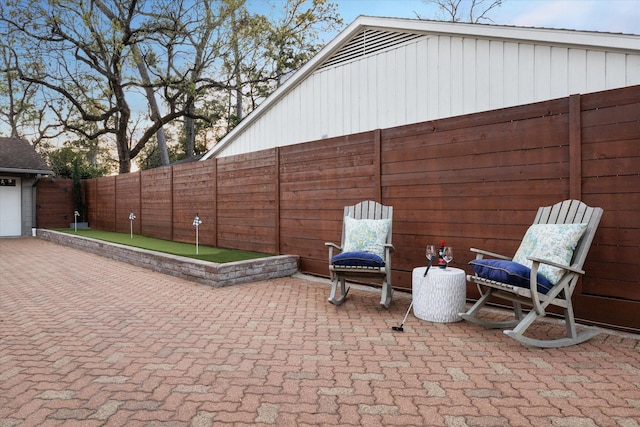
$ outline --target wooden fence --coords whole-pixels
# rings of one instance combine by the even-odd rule
[[[120,231],[129,231],[129,211],[136,214],[134,233],[181,241],[194,241],[193,219],[196,212],[203,221],[198,233],[202,244],[300,256],[303,272],[328,276],[326,241],[340,242],[343,207],[368,198],[394,207],[394,229],[393,286],[410,289],[412,268],[425,264],[424,245],[444,240],[455,249],[454,266],[469,270],[470,246],[513,255],[537,209],[571,197],[604,208],[604,215],[585,265],[586,274],[575,294],[575,313],[584,320],[640,331],[640,167],[640,85],[622,89],[582,95],[516,107],[299,144],[235,156],[86,181],[84,185],[89,208],[89,221],[92,228]],[[469,287],[469,296],[477,296],[476,290]]]

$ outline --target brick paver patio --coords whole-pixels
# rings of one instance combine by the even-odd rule
[[[640,336],[605,331],[582,345],[559,349],[537,349],[523,346],[496,330],[486,330],[463,322],[443,324],[425,322],[409,316],[403,333],[390,330],[399,324],[410,302],[409,295],[397,292],[390,311],[378,306],[379,295],[364,289],[352,289],[346,303],[338,308],[326,302],[329,285],[301,276],[214,289],[34,238],[0,239],[0,426],[180,426],[257,425],[300,426],[310,425],[489,426],[638,426],[640,418]],[[554,322],[538,327],[553,332],[563,327]]]

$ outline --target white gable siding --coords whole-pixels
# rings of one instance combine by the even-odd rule
[[[640,84],[640,54],[539,43],[443,35],[425,35],[406,43],[317,70],[293,87],[250,125],[234,135],[232,143],[227,143],[217,156],[223,156],[389,127],[563,97],[576,93],[585,93]]]

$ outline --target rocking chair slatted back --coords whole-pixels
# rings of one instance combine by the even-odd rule
[[[587,227],[583,236],[574,250],[572,261],[572,265],[582,268],[593,240],[597,228],[603,212],[602,208],[590,207],[583,203],[577,200],[568,200],[552,206],[539,208],[539,209],[533,224],[573,224],[586,223]]]
[[[393,219],[393,206],[385,206],[374,201],[364,201],[352,206],[345,206],[344,211],[344,217],[348,216],[358,220],[363,219]],[[389,229],[386,243],[391,244],[392,242],[392,221],[390,221]],[[345,241],[345,224],[343,220],[341,246],[344,247]]]

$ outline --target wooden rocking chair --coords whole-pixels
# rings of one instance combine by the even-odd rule
[[[394,249],[392,242],[392,225],[393,207],[382,205],[374,201],[364,201],[352,206],[345,206],[341,245],[327,242],[329,254],[329,268],[332,285],[331,291],[328,301],[339,306],[345,299],[349,290],[345,282],[347,278],[367,279],[372,278],[382,279],[381,299],[380,304],[388,308],[392,299],[391,274],[391,254]],[[341,292],[339,297],[336,297],[339,283]],[[334,256],[334,249],[342,253]]]
[[[475,260],[470,262],[476,274],[467,276],[467,280],[477,284],[481,297],[466,313],[459,313],[463,319],[483,326],[497,328],[514,328],[503,332],[526,345],[555,348],[582,343],[599,333],[591,329],[577,334],[571,298],[579,278],[585,272],[582,268],[603,212],[602,208],[589,206],[577,200],[567,200],[548,207],[541,207],[513,259],[505,256],[477,249],[470,249],[477,254]],[[550,305],[563,307],[566,326],[566,336],[558,339],[534,339],[523,335],[534,321],[546,315],[545,309]],[[488,321],[477,317],[478,313],[493,296],[512,301],[515,319],[504,321]],[[533,308],[523,317],[521,303]]]

